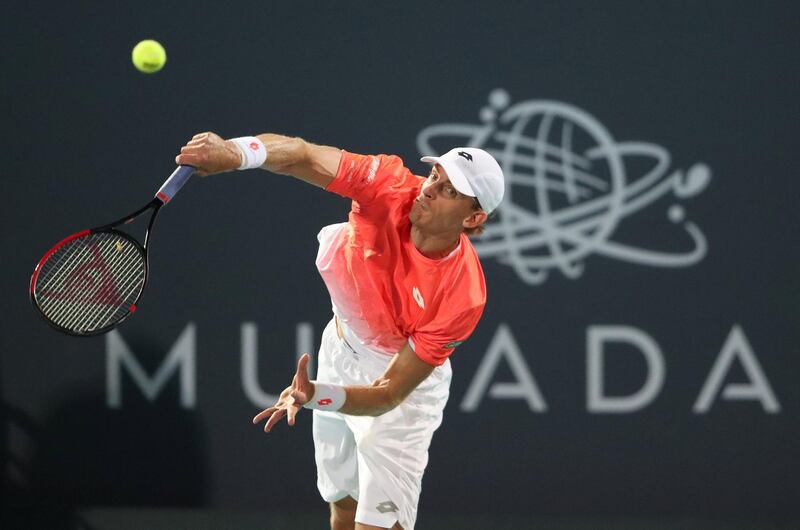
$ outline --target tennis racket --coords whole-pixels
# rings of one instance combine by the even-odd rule
[[[164,183],[150,202],[138,210],[112,223],[70,235],[48,250],[36,266],[30,280],[30,297],[34,307],[52,327],[61,332],[77,336],[89,336],[104,333],[116,327],[135,311],[148,277],[148,246],[155,220],[160,208],[172,199],[194,173],[195,167],[183,165],[178,167]],[[152,210],[143,245],[131,236],[116,229],[121,225],[129,223],[149,210]]]

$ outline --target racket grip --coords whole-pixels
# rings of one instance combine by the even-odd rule
[[[187,181],[194,174],[196,170],[195,166],[184,165],[180,165],[163,184],[156,194],[156,198],[160,200],[165,204],[174,197]]]

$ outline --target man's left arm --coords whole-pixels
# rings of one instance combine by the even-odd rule
[[[435,367],[421,360],[407,343],[391,360],[384,373],[369,386],[345,386],[346,401],[339,411],[344,414],[364,416],[377,416],[385,413],[395,408],[423,381],[429,376]]]
[[[344,414],[364,416],[379,416],[395,408],[423,381],[430,375],[435,367],[419,359],[407,343],[392,359],[383,374],[370,385],[337,387],[344,391],[344,403],[338,411]],[[304,354],[300,359],[291,385],[283,391],[275,405],[264,410],[253,418],[254,424],[267,419],[264,429],[267,432],[286,415],[289,425],[294,425],[297,412],[308,402],[322,397],[317,391],[315,383],[309,380],[307,369],[309,354]]]

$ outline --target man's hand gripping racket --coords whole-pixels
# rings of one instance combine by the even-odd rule
[[[167,179],[150,202],[138,210],[112,223],[70,235],[47,251],[36,266],[30,281],[30,298],[36,310],[57,330],[71,335],[88,336],[106,332],[114,328],[135,311],[148,277],[148,245],[156,216],[162,206],[171,200],[196,171],[191,165],[181,165]],[[121,225],[129,223],[148,210],[152,210],[143,245],[131,236],[116,229]]]

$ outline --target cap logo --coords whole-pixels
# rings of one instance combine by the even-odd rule
[[[471,162],[473,161],[473,158],[471,154],[465,151],[459,151],[457,154],[462,157]]]

